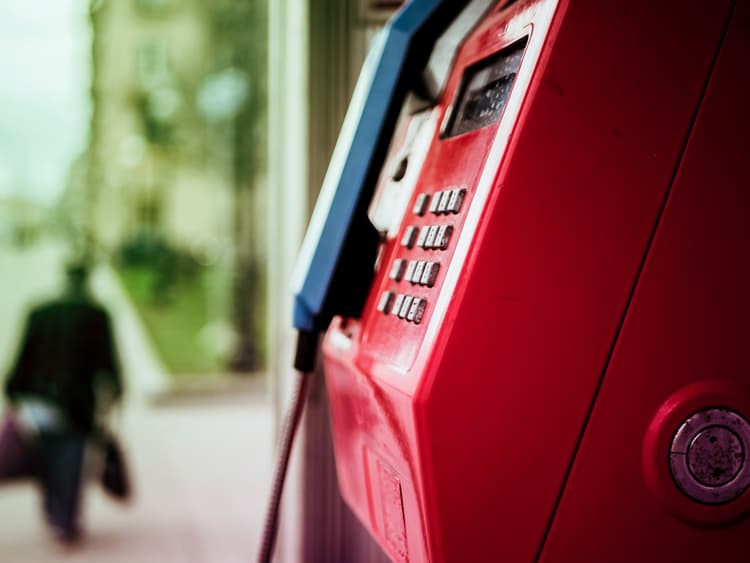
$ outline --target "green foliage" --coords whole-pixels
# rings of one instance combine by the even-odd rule
[[[146,296],[152,305],[166,305],[173,301],[180,282],[193,281],[200,275],[202,268],[189,253],[171,244],[161,236],[145,233],[141,233],[126,240],[121,246],[117,254],[118,264],[124,269],[139,269],[150,272]]]
[[[201,338],[202,331],[211,320],[209,316],[208,297],[204,281],[206,272],[176,279],[171,286],[168,302],[154,302],[153,289],[158,283],[159,271],[145,262],[126,264],[120,263],[118,273],[127,292],[135,305],[154,344],[162,360],[170,372],[175,375],[204,374],[216,374],[224,371],[225,360],[207,347]]]
[[[151,97],[147,94],[143,94],[136,97],[136,107],[141,119],[143,135],[150,144],[157,146],[162,146],[167,147],[174,144],[174,125],[170,122],[159,118],[153,111]]]
[[[161,236],[147,233],[139,233],[122,244],[116,256],[117,268],[124,285],[135,305],[163,361],[171,373],[191,373],[220,370],[221,360],[214,357],[200,345],[199,335],[203,327],[208,323],[206,297],[203,281],[203,268],[186,252],[171,244]]]

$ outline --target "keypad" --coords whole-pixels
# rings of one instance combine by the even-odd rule
[[[467,190],[462,187],[455,186],[432,193],[417,193],[412,209],[412,215],[416,217],[424,217],[428,212],[435,216],[434,221],[444,224],[406,225],[400,245],[409,251],[415,248],[431,251],[446,251],[450,246],[455,225],[444,223],[451,222],[447,217],[460,213],[467,196]],[[435,286],[441,266],[440,261],[418,260],[416,256],[409,252],[403,257],[394,259],[389,275],[390,280],[397,283],[404,281],[411,285],[431,288]],[[419,297],[388,290],[381,294],[377,307],[380,312],[418,325],[422,320],[427,306],[427,300],[423,297]]]

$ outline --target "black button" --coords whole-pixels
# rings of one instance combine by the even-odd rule
[[[413,213],[418,216],[422,216],[425,214],[430,198],[429,194],[424,193],[417,196],[413,209]]]
[[[404,235],[401,241],[402,246],[410,249],[413,247],[417,234],[417,227],[413,226],[408,226],[404,232]]]
[[[438,207],[440,203],[442,194],[442,192],[437,192],[433,195],[429,210],[431,213],[436,214],[438,213]]]
[[[404,272],[406,268],[406,261],[403,259],[396,259],[393,264],[392,268],[389,275],[390,279],[398,282],[402,279]]]
[[[399,312],[403,303],[405,296],[402,294],[398,294],[395,299],[395,302],[393,306],[392,313],[394,315],[398,315]]]
[[[424,285],[428,287],[433,287],[435,283],[440,266],[440,264],[435,262],[428,262],[425,267],[423,274],[420,281],[421,285]]]
[[[435,225],[431,225],[429,228],[425,243],[424,248],[429,249],[434,248],[437,234],[439,226]]]
[[[453,231],[453,227],[449,225],[443,225],[439,227],[434,243],[434,247],[444,250],[447,249]]]
[[[416,324],[420,324],[425,312],[426,306],[427,303],[425,299],[415,299],[407,317],[408,320]],[[413,309],[413,315],[411,314]]]
[[[448,203],[447,210],[448,212],[456,214],[460,212],[466,193],[466,189],[462,188],[452,190],[450,198]]]
[[[451,191],[445,191],[441,193],[440,200],[438,204],[437,211],[438,214],[447,213],[448,203],[451,196]]]
[[[411,278],[411,282],[415,284],[420,283],[421,279],[426,263],[425,261],[418,261],[415,268]]]
[[[404,319],[407,315],[412,303],[414,298],[412,296],[406,295],[404,298],[398,313],[398,317]]]
[[[394,293],[389,291],[382,292],[382,294],[377,307],[377,310],[385,314],[389,313],[394,300]]]
[[[405,281],[409,282],[413,282],[413,277],[415,270],[417,262],[418,261],[412,260],[411,260],[406,268]]]
[[[429,224],[421,227],[418,238],[416,243],[418,247],[425,248],[426,246],[426,242],[429,231]]]

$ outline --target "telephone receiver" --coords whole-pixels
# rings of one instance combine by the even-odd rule
[[[294,294],[293,327],[301,332],[295,368],[308,372],[312,367],[318,332],[326,328],[334,315],[359,318],[369,290],[384,225],[374,225],[367,215],[399,115],[403,112],[415,112],[433,104],[447,78],[455,45],[494,2],[486,0],[474,1],[411,0],[400,9],[373,42],[357,83],[293,272],[292,285]],[[392,174],[395,180],[401,180],[409,165],[409,157],[406,151]],[[450,25],[455,31],[436,45],[437,40]],[[415,125],[410,134],[415,135],[418,129]]]

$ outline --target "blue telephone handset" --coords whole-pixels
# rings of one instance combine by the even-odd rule
[[[296,362],[298,369],[309,370],[312,359],[300,359],[303,336],[312,335],[316,341],[318,331],[325,329],[334,315],[359,316],[372,278],[379,237],[378,233],[367,218],[367,209],[401,108],[408,91],[419,86],[412,81],[421,72],[437,37],[467,2],[452,0],[411,0],[402,7],[375,40],[363,67],[348,110],[311,220],[302,246],[293,277],[294,302],[293,325],[300,333],[300,345]],[[313,348],[316,342],[309,342],[307,348]]]

